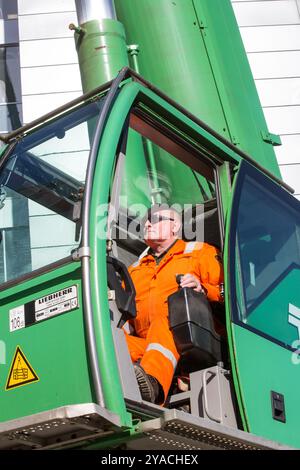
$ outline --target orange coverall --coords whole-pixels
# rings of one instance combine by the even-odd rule
[[[153,255],[147,253],[135,263],[129,267],[129,272],[132,278],[136,291],[136,301],[137,317],[129,322],[134,328],[135,336],[126,334],[126,338],[131,358],[133,362],[140,360],[140,364],[147,374],[154,376],[164,389],[165,400],[169,390],[179,357],[168,322],[168,306],[167,297],[179,289],[176,280],[176,274],[193,274],[200,280],[201,284],[206,290],[208,299],[212,301],[221,301],[219,284],[224,280],[217,249],[209,244],[197,242],[186,242],[182,240],[177,240],[157,266]]]

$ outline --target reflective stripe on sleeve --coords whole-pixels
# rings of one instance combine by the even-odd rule
[[[196,245],[197,242],[188,242],[186,245],[184,252],[184,254],[189,253],[191,253],[194,249]]]
[[[204,243],[200,242],[194,241],[195,242],[190,242],[186,243],[186,248],[185,246],[184,254],[190,253],[194,251],[195,250],[200,250],[202,248],[203,244]]]
[[[173,366],[174,370],[175,370],[177,365],[177,361],[173,353],[168,349],[162,346],[161,344],[157,343],[150,343],[147,348],[146,351],[155,350],[163,354],[166,358],[170,360]]]

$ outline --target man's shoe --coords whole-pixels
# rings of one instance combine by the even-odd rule
[[[159,383],[156,378],[152,376],[147,374],[141,366],[137,364],[134,364],[134,369],[141,395],[143,400],[148,401],[154,404],[158,398],[160,394],[160,387]]]

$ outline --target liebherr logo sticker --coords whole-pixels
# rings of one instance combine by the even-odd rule
[[[31,383],[39,380],[39,378],[22,351],[19,346],[16,349],[12,362],[6,384],[5,390],[8,390]]]
[[[78,288],[74,285],[49,294],[45,296],[9,310],[9,330],[12,332],[32,325],[40,321],[48,319],[60,314],[68,312],[79,307],[78,296]]]

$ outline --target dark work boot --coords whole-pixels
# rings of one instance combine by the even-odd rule
[[[161,387],[157,379],[152,376],[147,374],[142,367],[138,364],[134,364],[134,369],[137,380],[141,395],[143,400],[148,401],[152,403],[157,403],[157,401],[161,396],[161,391],[162,393]]]

